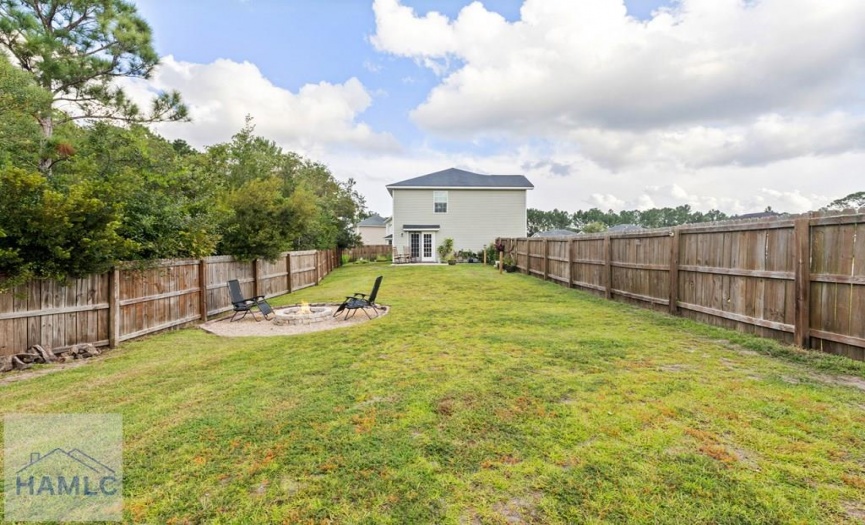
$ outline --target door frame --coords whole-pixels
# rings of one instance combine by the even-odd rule
[[[420,236],[421,245],[420,262],[436,262],[436,256],[437,256],[435,240],[435,231],[421,231],[421,238]],[[425,257],[424,252],[424,238],[427,234],[431,236],[431,254],[429,257]]]
[[[435,243],[436,239],[436,230],[414,230],[407,232],[409,235],[409,243],[408,247],[409,255],[415,262],[432,263],[437,262],[437,248]],[[424,238],[427,234],[431,237],[431,253],[429,257],[424,257]],[[411,250],[411,239],[413,235],[418,235],[418,255],[416,260]]]

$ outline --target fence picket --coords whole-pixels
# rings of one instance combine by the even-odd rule
[[[852,213],[810,215],[753,221],[733,221],[618,234],[584,235],[567,240],[503,239],[509,254],[520,260],[525,245],[525,273],[603,295],[609,299],[621,300],[678,314],[703,322],[750,332],[805,347],[865,360],[865,321],[860,308],[865,302],[865,216],[861,211]],[[559,247],[566,242],[567,254],[562,254]]]
[[[245,294],[272,297],[316,284],[338,266],[334,249],[318,251],[287,252],[276,262],[262,261],[242,262],[228,256],[193,259],[157,261],[142,269],[122,263],[105,274],[88,276],[63,283],[51,281],[32,281],[0,295],[0,356],[19,353],[36,344],[61,352],[76,344],[86,343],[113,347],[126,340],[197,321],[206,321],[208,317],[232,309],[226,288],[228,279],[239,279]]]

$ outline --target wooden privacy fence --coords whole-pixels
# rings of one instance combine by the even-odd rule
[[[392,253],[392,246],[386,244],[384,245],[370,245],[360,246],[349,249],[343,250],[342,255],[349,255],[349,260],[353,261],[362,258],[368,260],[375,260],[380,255],[391,257]]]
[[[865,360],[865,214],[860,211],[837,214],[815,213],[804,216],[681,226],[673,228],[617,234],[600,234],[566,238],[529,239],[523,238],[500,239],[523,273],[617,299],[669,312],[703,322],[774,338],[803,347]]]
[[[335,250],[315,251],[284,252],[275,262],[262,261],[240,262],[229,256],[219,256],[200,259],[164,260],[141,270],[124,264],[108,273],[70,280],[64,284],[53,281],[32,281],[0,295],[0,356],[21,353],[36,343],[59,352],[76,344],[91,343],[97,346],[114,346],[120,342],[206,318],[232,309],[227,287],[227,280],[238,279],[246,297],[261,295],[272,297],[318,284],[322,278],[339,265],[339,252]]]

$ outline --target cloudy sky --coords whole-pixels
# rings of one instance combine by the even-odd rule
[[[525,174],[537,187],[529,195],[529,207],[574,211],[594,207],[614,210],[690,204],[694,209],[742,213],[766,209],[793,212],[810,210],[865,187],[865,4],[860,0],[496,0],[470,2],[465,0],[136,0],[139,10],[152,26],[162,64],[151,80],[131,86],[134,91],[180,89],[191,110],[193,123],[161,124],[156,129],[168,138],[182,138],[198,147],[226,141],[242,127],[245,114],[253,115],[257,133],[329,166],[339,179],[355,178],[371,209],[388,216],[391,204],[385,184],[452,167],[490,174]]]

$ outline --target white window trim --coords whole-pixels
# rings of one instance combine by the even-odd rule
[[[434,190],[433,193],[433,210],[434,214],[447,214],[449,210],[449,196],[448,191],[444,190]],[[437,201],[436,198],[437,194],[443,194],[444,196],[445,212],[436,211],[436,204],[442,203],[441,201]]]

